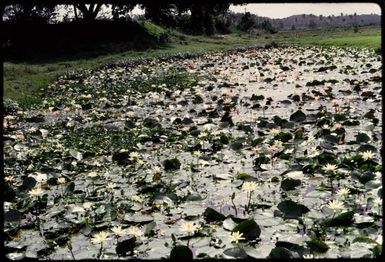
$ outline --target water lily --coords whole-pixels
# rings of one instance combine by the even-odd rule
[[[324,171],[329,172],[334,172],[337,168],[337,166],[333,164],[329,164],[329,163],[327,164],[323,167],[322,168]]]
[[[310,149],[308,153],[308,157],[311,158],[312,158],[318,155],[319,153],[318,149],[316,148],[318,147],[314,147],[310,148]]]
[[[184,222],[180,227],[180,231],[181,231],[188,234],[193,234],[198,230],[198,226],[191,222]]]
[[[57,179],[57,182],[60,184],[65,184],[66,183],[66,179],[63,177],[61,177]]]
[[[372,159],[374,157],[374,153],[371,151],[366,151],[362,153],[362,158],[366,161]]]
[[[91,242],[96,245],[98,244],[102,244],[106,242],[108,239],[109,234],[107,232],[103,231],[100,232],[96,234],[92,237]]]
[[[307,142],[310,143],[312,143],[315,139],[315,137],[311,134],[309,134],[307,138]]]
[[[139,227],[135,226],[132,226],[127,229],[127,233],[134,236],[139,239],[143,234],[143,233]]]
[[[338,200],[333,200],[329,202],[328,202],[327,206],[334,211],[334,212],[343,208],[344,206],[343,202],[342,202]]]
[[[140,157],[140,154],[137,152],[134,151],[130,153],[129,156],[131,159],[138,158]]]
[[[290,149],[287,149],[283,152],[286,154],[292,154],[294,152],[294,148]]]
[[[251,197],[252,193],[256,188],[257,184],[254,182],[245,182],[242,187],[243,190],[246,191],[248,200],[248,205],[247,203],[246,209],[248,212],[251,202]]]
[[[40,197],[44,195],[45,191],[40,188],[33,188],[35,189],[31,189],[28,193],[30,196],[31,197]]]
[[[382,205],[383,201],[381,198],[378,197],[374,199],[373,202],[374,204],[379,206]]]
[[[246,238],[242,237],[243,235],[243,233],[241,233],[238,231],[235,232],[231,232],[230,236],[231,242],[233,242],[237,243],[241,240],[243,240]]]
[[[345,187],[340,189],[339,189],[336,194],[339,196],[347,197],[350,193],[350,189],[349,189]]]
[[[87,174],[89,175],[86,175],[90,178],[95,178],[99,175],[95,172],[93,171]]]
[[[278,135],[280,132],[280,130],[275,128],[273,128],[270,130],[270,134],[273,135]]]
[[[123,236],[127,235],[127,230],[124,229],[123,230],[121,226],[114,226],[116,227],[112,227],[111,230],[116,236]]]
[[[274,145],[274,146],[278,147],[278,148],[283,146],[283,142],[279,140],[275,140],[273,141]]]
[[[141,203],[145,201],[144,200],[141,196],[137,195],[133,195],[132,197],[131,195],[131,200],[135,202]]]
[[[108,183],[106,186],[107,189],[110,190],[114,189],[115,185],[114,183]]]
[[[315,258],[313,254],[307,254],[302,256],[304,257],[302,258],[307,259],[314,259]]]
[[[248,193],[249,193],[255,190],[257,185],[255,182],[245,182],[242,187],[242,189]]]

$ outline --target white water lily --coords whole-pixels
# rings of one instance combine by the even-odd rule
[[[140,238],[143,234],[143,233],[139,227],[135,226],[131,226],[131,227],[127,229],[127,233],[136,237],[136,238]]]
[[[202,156],[202,152],[200,151],[194,151],[193,154],[195,156],[198,158],[200,158]]]
[[[246,238],[242,237],[243,235],[243,233],[241,233],[238,231],[235,232],[231,232],[230,237],[231,242],[233,242],[237,243],[241,240],[243,240]]]
[[[337,168],[337,166],[333,164],[329,164],[329,163],[327,164],[323,167],[322,168],[324,171],[329,172],[334,172]]]
[[[83,203],[83,208],[86,209],[91,209],[94,204],[95,203],[90,202],[87,202]]]
[[[249,193],[255,190],[257,185],[255,182],[245,182],[242,187],[242,191],[243,190]]]
[[[196,230],[197,231],[199,227],[193,223],[191,222],[184,222],[180,227],[180,231],[181,231],[188,234],[194,234]]]
[[[91,240],[92,244],[102,244],[108,240],[108,238],[109,234],[106,232],[102,231],[94,235],[92,239]]]
[[[112,227],[111,230],[115,235],[119,236],[123,236],[127,235],[127,230],[121,228],[123,227],[119,226],[114,226],[116,227]]]
[[[362,158],[365,160],[369,160],[373,158],[374,157],[374,153],[370,151],[366,151],[362,153]]]
[[[39,197],[43,195],[44,195],[45,191],[40,188],[33,188],[35,189],[31,189],[28,193],[31,197]]]
[[[108,183],[106,186],[106,188],[110,190],[114,189],[115,185],[114,183]]]
[[[340,196],[347,197],[350,193],[350,189],[343,187],[345,188],[342,188],[337,191],[337,195]]]
[[[333,200],[329,202],[328,202],[327,206],[334,211],[336,211],[342,209],[344,206],[343,202],[342,202],[338,200]]]
[[[275,140],[273,141],[274,145],[274,146],[278,147],[282,147],[283,146],[283,142],[279,140]]]
[[[275,128],[273,128],[270,130],[270,134],[272,135],[276,135],[280,133],[280,130]]]
[[[141,203],[145,201],[144,200],[141,196],[137,195],[133,195],[132,197],[131,195],[131,200],[135,202]]]
[[[292,154],[294,151],[293,147],[292,149],[287,149],[283,152],[286,154]]]
[[[140,157],[140,154],[138,152],[134,151],[135,152],[131,152],[129,155],[130,158],[136,158]]]
[[[314,141],[315,139],[315,137],[311,134],[309,134],[307,138],[307,142],[310,143]]]
[[[318,147],[314,147],[310,148],[310,149],[308,153],[308,157],[312,158],[318,155],[319,153],[318,149],[316,148]]]
[[[373,202],[374,204],[379,206],[382,205],[383,201],[381,198],[378,197],[374,199]]]
[[[66,183],[66,179],[63,177],[61,177],[57,179],[57,182],[60,184],[65,184]]]
[[[98,176],[99,175],[95,172],[93,171],[87,174],[89,175],[86,175],[90,178],[94,178]]]
[[[161,174],[162,172],[162,171],[161,167],[157,166],[156,165],[153,169],[153,173],[156,174]]]

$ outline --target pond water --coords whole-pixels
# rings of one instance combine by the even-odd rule
[[[42,104],[30,110],[8,109],[4,122],[4,165],[6,197],[4,203],[5,248],[9,258],[70,259],[114,259],[130,257],[149,259],[169,258],[174,246],[188,246],[194,258],[297,257],[376,257],[382,244],[382,161],[380,151],[382,144],[381,72],[382,62],[379,56],[367,49],[313,48],[296,48],[247,49],[209,54],[193,57],[175,57],[108,66],[98,69],[64,75],[48,87]],[[239,243],[233,239],[237,232],[242,234]],[[184,250],[182,256],[190,256]]]

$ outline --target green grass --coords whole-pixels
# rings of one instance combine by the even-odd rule
[[[378,49],[381,47],[381,27],[366,27],[364,28],[359,28],[359,32],[354,33],[352,28],[317,31],[297,32],[282,32],[272,35],[251,35],[236,33],[230,34],[223,37],[189,36],[173,31],[169,32],[170,43],[155,49],[151,49],[144,51],[136,51],[130,50],[124,51],[124,43],[105,45],[103,55],[77,59],[63,59],[51,62],[39,61],[27,61],[23,63],[4,62],[4,98],[14,99],[23,107],[29,107],[35,103],[39,103],[39,92],[60,75],[64,74],[69,71],[96,68],[102,66],[103,64],[142,58],[148,58],[171,55],[179,53],[201,53],[211,51],[227,50],[240,47],[261,46],[274,42],[280,45],[319,46],[331,46],[365,48]],[[158,36],[168,32],[160,27],[145,21],[142,25],[149,31]],[[93,47],[97,50],[99,47]]]

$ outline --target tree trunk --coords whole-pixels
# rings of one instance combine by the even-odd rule
[[[90,4],[89,8],[86,7],[86,4],[77,4],[76,7],[82,12],[84,21],[91,22],[95,20],[99,12],[102,5],[103,4],[97,4],[95,7],[95,4]]]
[[[78,20],[77,9],[76,5],[73,5],[75,18],[76,22]]]

